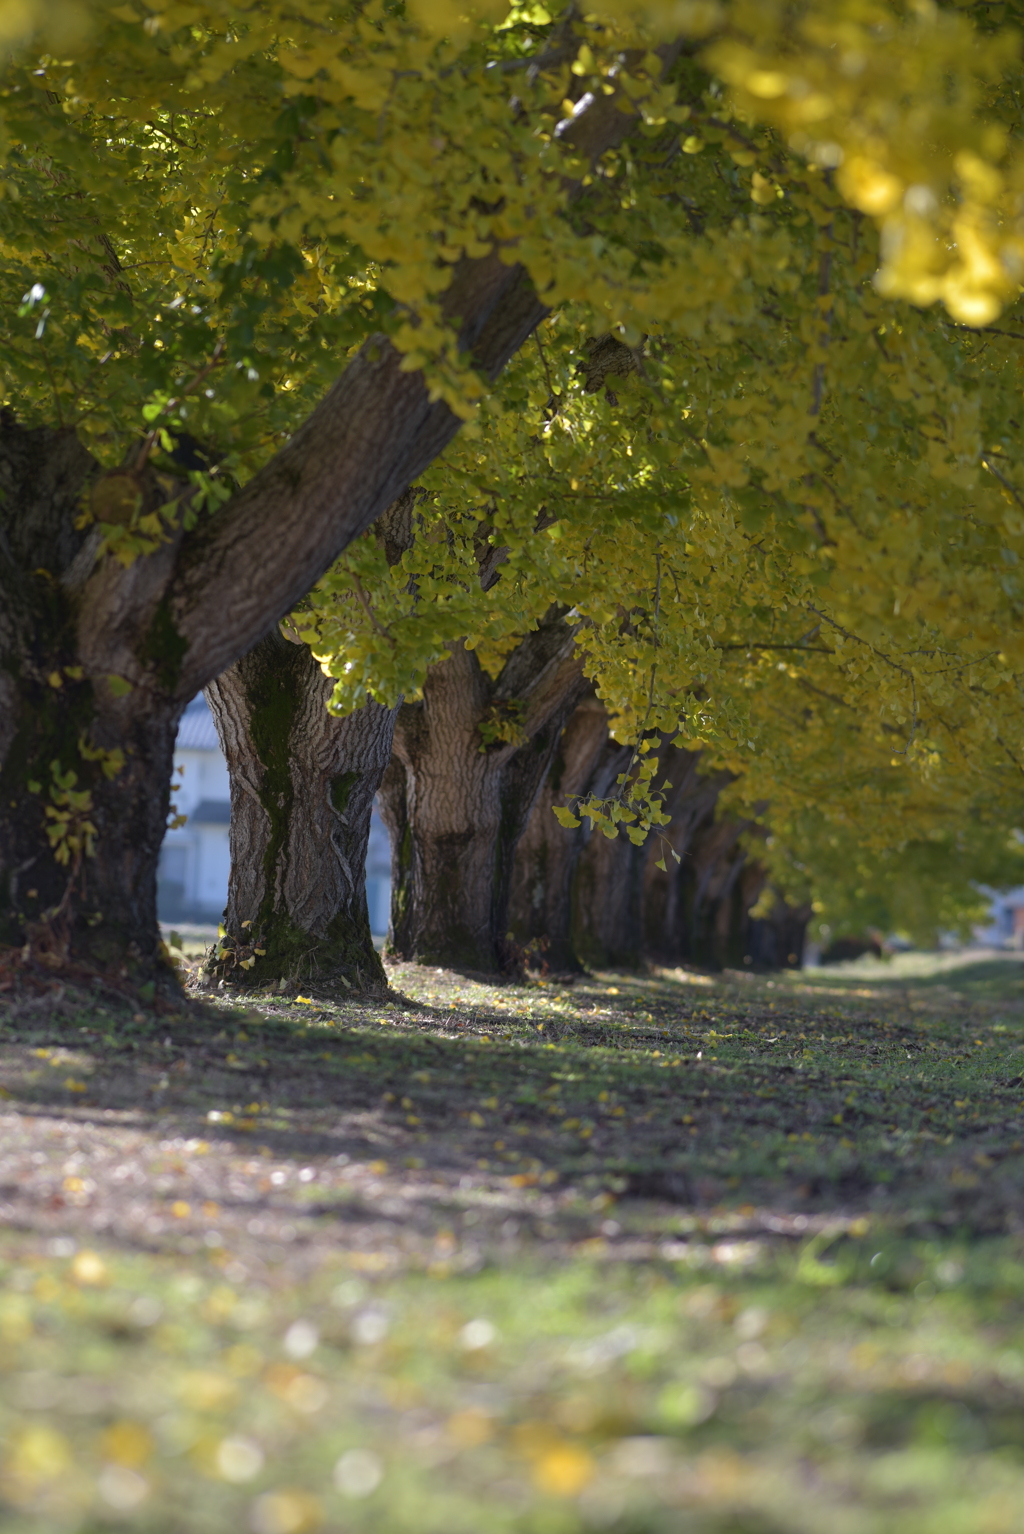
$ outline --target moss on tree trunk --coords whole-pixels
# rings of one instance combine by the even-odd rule
[[[383,967],[372,943],[365,891],[365,861],[373,801],[390,758],[395,712],[372,703],[341,720],[326,710],[332,687],[306,646],[289,643],[274,631],[206,689],[228,765],[231,785],[231,869],[225,922],[230,950],[215,971],[249,983],[338,979],[361,990],[386,985]]]

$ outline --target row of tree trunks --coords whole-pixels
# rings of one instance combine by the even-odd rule
[[[496,679],[487,676],[474,653],[459,645],[427,674],[421,701],[389,710],[372,703],[339,720],[326,707],[332,686],[305,645],[289,643],[276,630],[205,689],[228,763],[231,788],[231,863],[224,956],[207,966],[216,975],[248,983],[339,978],[363,989],[386,981],[372,942],[366,906],[364,868],[372,805],[376,794],[392,841],[393,880],[390,952],[401,958],[488,973],[514,968],[516,955],[509,943],[508,906],[516,848],[573,708],[584,686],[573,630],[561,609],[554,609],[516,648]]]
[[[656,962],[677,963],[683,958],[714,965],[722,958],[711,935],[731,894],[732,882],[725,873],[720,853],[728,855],[743,827],[725,830],[714,822],[720,794],[732,779],[728,772],[700,773],[701,755],[669,744],[661,750],[660,768],[673,787],[667,792],[665,808],[672,821],[648,850],[643,869],[642,945],[645,954]],[[665,863],[664,870],[657,867],[658,860]]]
[[[332,687],[307,649],[272,633],[206,690],[232,777],[231,874],[226,921],[228,952],[213,968],[223,976],[253,982],[337,979],[363,989],[386,983],[369,930],[363,873],[372,804],[376,793],[392,842],[393,882],[390,952],[400,958],[482,973],[513,972],[527,956],[562,974],[591,966],[635,969],[639,964],[780,967],[799,962],[809,909],[794,911],[778,896],[769,917],[749,916],[767,881],[764,869],[740,844],[752,823],[714,816],[728,773],[700,774],[700,755],[668,744],[661,750],[670,825],[641,846],[593,833],[588,822],[566,832],[551,811],[571,797],[610,793],[631,752],[610,738],[605,712],[584,680],[564,615],[555,611],[518,647],[497,679],[488,678],[473,653],[460,646],[429,672],[420,702],[388,711],[373,703],[340,720],[325,708]],[[515,702],[513,740],[487,739],[496,726]]]
[[[0,942],[54,962],[102,970],[137,987],[178,989],[163,952],[156,912],[157,863],[168,807],[174,737],[182,711],[194,694],[239,660],[297,604],[353,538],[365,530],[441,454],[461,421],[381,333],[368,338],[353,357],[338,353],[339,377],[275,455],[212,516],[202,516],[188,530],[172,508],[190,489],[138,468],[134,450],[117,474],[131,516],[168,508],[168,541],[127,568],[102,551],[98,529],[84,530],[80,511],[101,467],[63,425],[23,429],[6,410],[0,417]],[[466,363],[493,380],[548,312],[509,246],[453,262],[440,303],[442,316],[457,328],[457,350]],[[637,113],[623,93],[583,95],[559,135],[570,154],[562,186],[569,202],[583,196],[591,168],[637,126]],[[657,49],[666,70],[683,49],[681,38]]]
[[[720,794],[731,780],[729,773],[700,773],[700,754],[663,744],[660,776],[672,783],[664,802],[671,823],[638,847],[621,835],[613,840],[592,831],[587,820],[576,831],[564,832],[550,811],[571,796],[609,793],[631,754],[609,738],[606,717],[596,699],[586,699],[570,719],[517,855],[510,923],[516,939],[527,950],[541,954],[551,971],[568,972],[583,966],[634,969],[647,962],[670,966],[781,968],[800,965],[810,906],[792,907],[777,893],[767,918],[750,915],[768,881],[765,868],[743,845],[744,834],[755,829],[754,822],[715,816]]]

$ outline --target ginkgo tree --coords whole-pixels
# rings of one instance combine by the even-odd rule
[[[874,263],[862,232],[825,183],[816,191],[831,222],[825,242],[806,210],[784,215],[792,230],[787,270],[765,282],[765,314],[729,343],[666,338],[639,358],[620,346],[612,388],[593,398],[594,356],[611,348],[549,321],[485,411],[487,431],[452,448],[426,479],[419,548],[388,565],[374,540],[354,544],[307,604],[307,636],[338,680],[334,701],[344,712],[368,694],[390,704],[429,680],[424,703],[451,665],[443,651],[464,634],[486,670],[499,677],[510,649],[552,601],[571,602],[578,646],[623,739],[648,729],[676,732],[739,780],[726,801],[742,813],[767,802],[777,835],[811,815],[823,839],[822,875],[831,875],[830,836],[881,855],[906,845],[953,851],[963,886],[966,867],[956,827],[983,816],[1005,826],[1020,818],[1018,518],[1005,422],[1012,423],[1019,357],[1017,332],[954,332],[944,318],[882,304],[864,282]],[[638,841],[659,818],[658,802],[630,792],[583,805],[611,833],[619,822]],[[821,283],[823,246],[828,258],[828,346],[808,362],[803,312]],[[458,769],[448,740],[445,809],[475,825],[469,800],[459,804]],[[790,884],[814,886],[814,849],[788,845]],[[994,860],[986,844],[974,877],[1016,872],[1013,856]],[[488,749],[483,701],[465,752]],[[475,575],[481,552],[502,577],[482,593]],[[664,430],[672,396],[683,394],[681,429]]]
[[[617,84],[556,136],[562,81],[542,74],[531,87],[532,127],[509,109],[504,73],[487,71],[495,53],[518,62],[545,41],[525,23],[500,36],[477,24],[450,41],[402,15],[319,6],[305,22],[263,6],[239,18],[234,6],[134,7],[78,6],[78,30],[26,38],[4,73],[3,268],[11,336],[5,348],[3,692],[3,936],[153,978],[160,965],[154,888],[175,726],[186,699],[247,649],[301,596],[347,541],[390,503],[451,438],[476,396],[545,312],[524,265],[502,257],[477,205],[496,169],[494,144],[464,130],[471,120],[493,118],[498,155],[510,177],[517,145],[538,200],[533,224],[570,249],[582,239],[566,213],[598,158],[639,124],[663,62],[652,54],[635,103]],[[408,81],[381,125],[381,103],[354,99],[365,52],[381,47],[383,72]],[[344,75],[325,91],[308,89],[325,36]],[[424,184],[414,161],[447,152],[453,161]],[[367,214],[358,244],[350,213]],[[576,54],[570,25],[564,67]]]
[[[940,302],[954,321],[984,326],[1015,296],[1018,240],[1013,33],[988,26],[988,8],[682,3],[549,12],[541,7],[258,3],[68,0],[4,13],[0,259],[5,304],[4,373],[0,788],[0,924],[6,940],[154,978],[160,968],[154,892],[174,730],[184,702],[250,647],[303,596],[348,543],[407,488],[480,410],[499,371],[548,313],[570,302],[587,307],[591,336],[686,338],[710,370],[736,365],[743,334],[761,335],[775,303],[799,356],[777,382],[774,406],[699,428],[682,381],[665,416],[667,440],[693,435],[711,517],[800,477],[811,522],[832,493],[806,418],[821,414],[840,307],[829,279],[829,229],[847,206],[863,216],[865,258],[878,269],[855,289],[866,348],[890,321],[863,303]],[[785,203],[821,232],[813,294],[802,269],[779,211]],[[812,588],[803,522],[786,511],[784,578]],[[690,188],[705,162],[744,203],[703,207]],[[942,422],[937,458],[975,453],[965,417]],[[914,363],[901,341],[889,348],[893,377]],[[625,657],[633,640],[606,624],[610,650]],[[849,603],[877,577],[854,569]],[[993,584],[984,575],[970,593],[971,613]],[[1012,489],[1013,465],[994,465]]]

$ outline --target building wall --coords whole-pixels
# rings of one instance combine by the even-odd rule
[[[159,904],[161,920],[219,922],[225,905],[230,864],[229,841],[229,784],[227,766],[219,747],[175,750],[175,780],[180,785],[172,801],[174,812],[188,817],[185,827],[168,830],[162,849],[160,865]]]
[[[390,843],[387,831],[375,805],[372,815],[366,863],[366,890],[371,931],[376,936],[383,936],[387,934],[389,924],[391,875],[390,868]]]
[[[987,945],[1001,947],[1024,948],[1024,887],[1008,891],[992,893],[991,920],[989,925],[975,929],[975,939]]]

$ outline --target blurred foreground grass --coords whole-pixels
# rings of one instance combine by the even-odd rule
[[[1017,964],[995,960],[943,976],[601,977],[568,987],[489,987],[459,976],[405,967],[392,978],[407,1000],[361,1003],[331,995],[222,998],[174,1019],[121,1013],[91,997],[24,997],[10,1004],[0,1036],[0,1212],[0,1524],[6,1532],[330,1534],[677,1534],[1015,1534],[1024,1528],[1024,1031]]]

